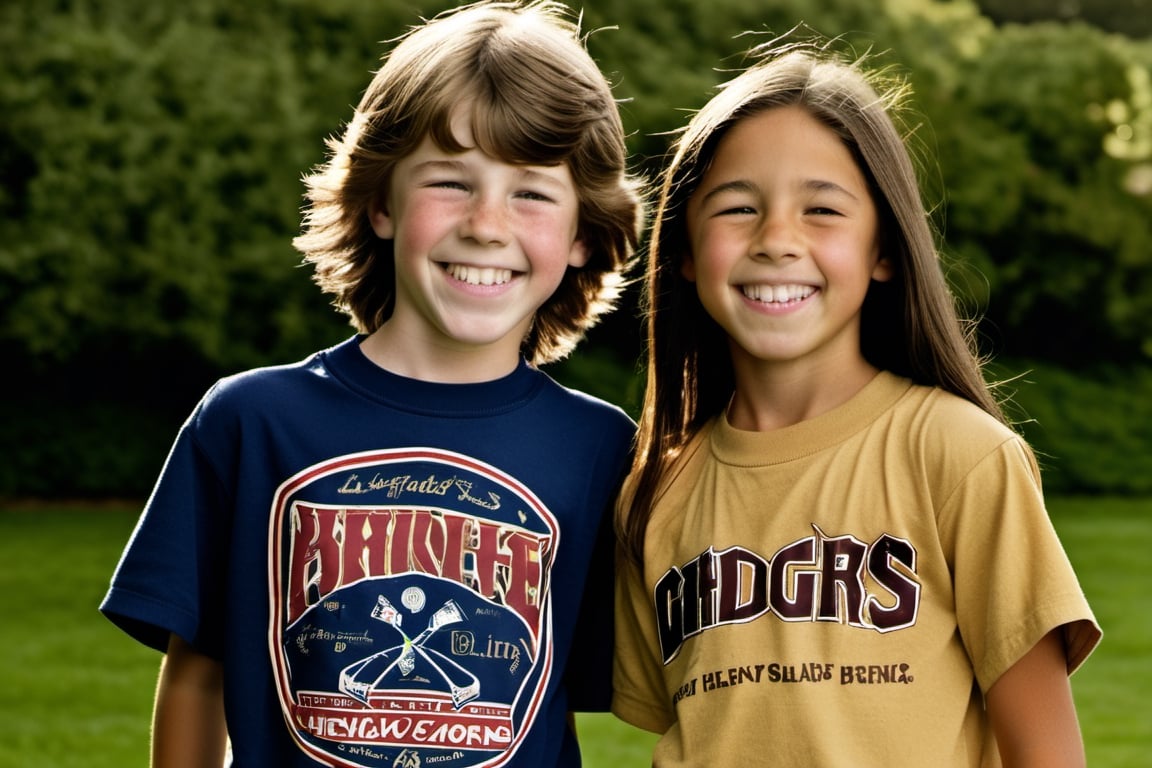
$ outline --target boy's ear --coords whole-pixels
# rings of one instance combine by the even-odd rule
[[[567,262],[569,266],[578,268],[584,266],[588,263],[590,256],[588,249],[583,239],[578,238],[573,241],[569,254]]]
[[[395,235],[395,226],[392,218],[385,208],[383,200],[370,205],[368,215],[371,226],[376,235],[382,239],[393,239]]]

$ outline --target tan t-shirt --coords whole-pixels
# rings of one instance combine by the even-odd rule
[[[882,372],[850,401],[831,412],[787,428],[765,433],[734,430],[722,417],[711,422],[684,450],[652,513],[642,574],[623,560],[618,590],[614,713],[634,725],[664,734],[655,750],[655,766],[994,766],[999,764],[981,694],[1051,629],[1064,626],[1070,672],[1080,665],[1101,638],[1099,629],[1045,510],[1035,459],[1019,437],[977,407],[955,396]]]

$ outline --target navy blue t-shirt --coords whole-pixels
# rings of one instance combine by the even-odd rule
[[[179,434],[100,610],[138,640],[161,650],[172,632],[223,663],[226,709],[235,767],[274,766],[579,766],[579,752],[565,720],[569,710],[606,709],[610,695],[612,557],[608,510],[627,461],[634,424],[619,408],[562,387],[525,363],[500,380],[475,384],[436,384],[396,376],[370,363],[354,338],[294,365],[254,370],[220,381],[205,395]]]

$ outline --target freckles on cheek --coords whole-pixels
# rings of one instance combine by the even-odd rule
[[[402,249],[406,252],[419,252],[427,250],[439,239],[439,233],[443,226],[443,219],[434,215],[421,214],[407,216],[398,231],[395,243],[397,249]]]

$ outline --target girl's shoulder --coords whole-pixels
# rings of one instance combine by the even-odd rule
[[[894,439],[906,439],[911,452],[919,455],[939,467],[949,466],[960,472],[966,472],[995,453],[1013,456],[1012,463],[1022,462],[1023,466],[1033,465],[1032,451],[1022,436],[1009,426],[971,401],[936,387],[913,384],[893,409],[889,426]]]
[[[663,495],[673,486],[686,482],[690,485],[694,482],[702,464],[711,454],[709,447],[710,438],[719,417],[714,417],[694,432],[676,451],[667,461],[667,467],[656,493],[657,498]]]
[[[947,438],[969,440],[998,444],[1019,435],[1009,426],[971,401],[936,386],[911,384],[906,395],[896,406],[897,417],[907,419],[910,427],[927,435],[937,435]]]

